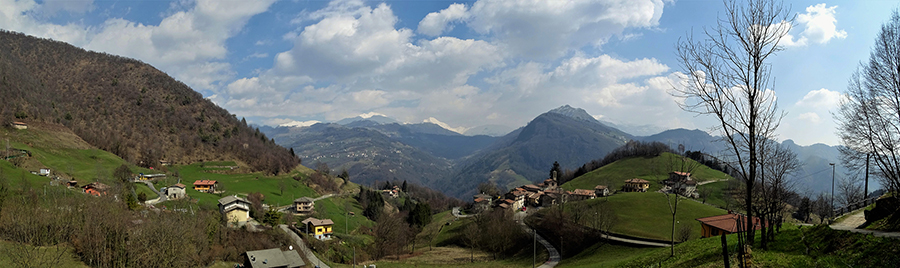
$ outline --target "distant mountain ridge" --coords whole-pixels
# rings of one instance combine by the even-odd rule
[[[462,135],[431,123],[408,124],[382,123],[365,119],[350,121],[346,124],[320,124],[303,128],[260,129],[274,138],[277,143],[292,147],[299,155],[310,158],[306,165],[313,167],[316,161],[324,161],[334,169],[348,168],[354,181],[364,184],[379,180],[406,180],[419,182],[453,196],[464,198],[473,193],[480,182],[491,182],[503,187],[519,186],[546,178],[553,162],[559,162],[564,169],[574,169],[592,160],[604,157],[607,153],[631,140],[658,141],[675,148],[682,143],[686,150],[699,151],[718,157],[727,155],[727,148],[720,139],[702,130],[672,129],[646,136],[635,136],[596,119],[582,109],[564,105],[537,116],[527,124],[500,137]],[[821,145],[799,146],[787,139],[783,144],[796,152],[805,165],[793,177],[798,183],[796,191],[814,193],[830,190],[830,172],[828,163],[839,163],[839,155],[836,146]],[[361,148],[377,149],[382,152],[394,152],[397,159],[368,160],[327,157],[341,152],[347,155],[359,155],[364,152]],[[837,178],[847,170],[837,167]],[[326,132],[316,129],[325,127],[330,130]],[[358,145],[364,140],[368,147]]]
[[[823,144],[815,144],[807,146],[800,146],[789,139],[780,143],[796,153],[799,160],[802,164],[801,168],[794,173],[790,175],[790,179],[796,183],[795,191],[802,194],[815,194],[831,191],[832,169],[830,163],[835,163],[835,180],[851,175],[851,171],[841,165],[839,146],[831,146]],[[716,157],[722,157],[729,154],[727,146],[721,138],[712,136],[704,131],[699,130],[673,129],[649,136],[637,138],[644,141],[659,141],[675,148],[680,144],[684,145],[686,150],[700,151]],[[870,191],[875,191],[877,183],[870,181]]]

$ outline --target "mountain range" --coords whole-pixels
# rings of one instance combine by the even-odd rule
[[[360,117],[346,119],[333,123],[323,123],[308,127],[260,127],[261,131],[274,138],[276,143],[292,148],[313,168],[317,162],[325,163],[335,170],[347,169],[353,181],[363,184],[392,180],[406,180],[423,184],[457,197],[463,198],[475,192],[479,183],[491,182],[503,188],[509,188],[542,180],[548,177],[553,163],[558,162],[563,169],[574,169],[589,161],[600,158],[630,140],[655,141],[667,144],[674,148],[683,144],[686,150],[699,151],[715,156],[723,155],[727,148],[718,138],[700,130],[673,129],[646,136],[636,136],[621,130],[606,121],[599,121],[582,109],[565,105],[540,115],[524,126],[497,137],[486,135],[463,135],[431,123],[403,124],[384,116]],[[819,144],[800,146],[789,139],[781,143],[795,152],[803,166],[791,176],[796,183],[796,191],[807,195],[830,191],[830,163],[839,163],[838,147]],[[848,176],[849,170],[836,164],[836,177]],[[644,126],[640,129],[651,130],[652,126]]]

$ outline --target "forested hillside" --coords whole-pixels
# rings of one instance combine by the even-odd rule
[[[144,166],[156,166],[162,158],[179,164],[203,160],[239,160],[254,170],[276,173],[287,171],[299,164],[300,160],[291,151],[277,145],[263,134],[185,85],[153,67],[137,60],[106,54],[87,51],[62,42],[38,38],[14,32],[0,31],[0,98],[4,101],[0,108],[0,123],[6,125],[13,121],[58,123],[67,126],[83,139],[96,147],[113,153],[130,162]]]

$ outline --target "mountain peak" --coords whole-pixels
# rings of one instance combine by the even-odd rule
[[[568,105],[565,105],[551,110],[547,113],[554,113],[562,115],[576,119],[584,121],[599,123],[594,117],[587,113],[584,109],[572,107]]]

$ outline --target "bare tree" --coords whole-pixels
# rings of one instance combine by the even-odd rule
[[[760,142],[772,136],[784,114],[778,110],[774,92],[770,90],[771,70],[770,58],[783,48],[780,43],[794,23],[789,10],[782,9],[782,3],[768,0],[748,0],[745,6],[733,0],[725,0],[725,15],[714,28],[704,30],[703,36],[696,41],[691,34],[677,44],[677,53],[684,72],[683,81],[675,86],[672,94],[685,100],[679,104],[684,110],[714,116],[719,123],[715,128],[727,143],[731,165],[737,175],[746,185],[745,201],[747,214],[747,226],[752,226],[752,196],[755,182],[758,178],[759,150]],[[752,245],[755,229],[748,228],[738,239]]]
[[[656,159],[660,159],[664,162],[655,166],[659,169],[656,173],[658,177],[667,178],[672,173],[679,172],[688,174],[688,178],[692,172],[701,165],[700,163],[681,155],[668,157],[664,154]],[[672,188],[664,192],[670,212],[672,216],[671,240],[670,241],[671,256],[675,255],[674,246],[676,239],[676,219],[679,203],[682,198],[674,187],[678,187],[679,184],[684,183],[683,181],[672,184]],[[684,152],[684,146],[679,144],[678,149],[680,152]],[[690,194],[685,192],[680,194]]]
[[[866,155],[870,156],[875,169],[872,173],[890,191],[900,191],[900,63],[897,59],[900,55],[900,15],[895,9],[889,21],[883,24],[867,63],[860,64],[859,69],[852,75],[836,116],[839,123],[838,132],[844,147],[841,151],[844,165],[852,168],[865,165]]]
[[[776,223],[780,223],[781,216],[786,208],[787,199],[793,188],[794,182],[790,180],[788,175],[798,170],[801,166],[796,154],[788,148],[772,140],[765,140],[761,142],[759,160],[761,175],[759,176],[758,185],[755,190],[754,199],[756,212],[761,220],[770,223],[761,225],[762,239],[762,246],[765,250],[768,241],[774,239],[774,233],[772,228]]]
[[[837,188],[838,192],[838,196],[835,197],[837,202],[842,206],[846,206],[848,205],[862,200],[864,195],[862,187],[859,183],[857,176],[843,176],[838,182]]]

